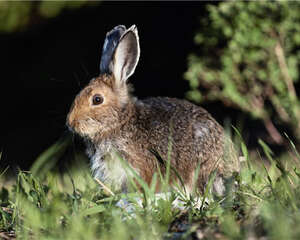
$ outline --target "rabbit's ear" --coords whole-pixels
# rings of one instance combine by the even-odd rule
[[[139,59],[140,54],[139,39],[137,29],[135,25],[133,25],[123,34],[114,52],[112,68],[112,72],[117,82],[122,83],[126,83],[126,80],[133,74]]]
[[[120,25],[114,28],[109,32],[106,35],[106,36],[103,47],[100,65],[100,73],[107,73],[111,74],[112,72],[112,57],[115,51],[115,49],[118,44],[120,40],[120,39],[126,30],[126,26]]]

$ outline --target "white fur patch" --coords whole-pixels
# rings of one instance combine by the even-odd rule
[[[120,156],[117,152],[112,143],[108,141],[105,142],[100,144],[94,152],[89,150],[89,148],[87,152],[90,156],[91,164],[91,168],[93,176],[101,181],[106,185],[114,190],[119,190],[126,191],[127,178],[127,174],[121,162]]]
[[[216,178],[213,184],[213,190],[218,196],[222,196],[225,194],[226,188],[225,190],[225,185],[223,180],[222,177],[216,177]]]
[[[194,134],[196,138],[202,138],[210,133],[210,132],[209,128],[202,124],[196,123],[194,126],[194,132],[195,130]]]
[[[174,199],[171,192],[166,192],[164,193],[156,193],[154,198],[152,198],[149,206],[150,206],[153,211],[157,211],[156,207],[159,205],[159,201],[161,200],[166,201],[170,201],[172,205],[173,208],[183,211],[188,209],[192,206],[186,202],[190,201],[190,196],[178,196]],[[136,212],[137,212],[139,208],[143,208],[143,198],[141,197],[134,197],[134,199],[126,198],[128,197],[122,197],[116,204],[116,206],[123,209],[127,212],[126,216],[121,220],[124,220],[134,218],[136,217]],[[192,202],[193,208],[200,209],[204,202],[204,207],[205,207],[213,200],[208,198],[204,199],[202,198],[204,197],[197,196],[199,197],[194,197]]]

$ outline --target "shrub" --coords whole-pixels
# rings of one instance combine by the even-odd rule
[[[283,143],[283,138],[276,128],[274,123],[288,127],[293,130],[295,139],[300,142],[300,103],[296,93],[295,84],[299,79],[300,41],[300,4],[296,2],[277,2],[263,1],[233,2],[224,2],[217,5],[208,5],[208,17],[202,20],[200,30],[195,36],[195,42],[200,48],[197,54],[190,55],[188,59],[188,69],[184,76],[190,82],[190,90],[187,94],[188,98],[197,102],[201,102],[206,100],[213,101],[217,100],[222,101],[224,105],[236,108],[262,121],[275,143],[279,144]]]
[[[57,16],[65,9],[74,9],[82,7],[86,5],[97,4],[97,2],[90,2],[86,0],[70,1],[57,1],[53,2],[44,0],[38,1],[20,1],[22,2],[6,0],[0,0],[0,32],[12,32],[21,30],[25,28],[29,25],[36,22],[41,19],[52,18]]]

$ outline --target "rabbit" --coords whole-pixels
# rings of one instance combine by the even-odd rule
[[[139,100],[131,94],[131,87],[127,80],[134,72],[140,57],[140,47],[137,27],[134,25],[127,29],[120,24],[107,33],[102,52],[100,67],[100,75],[92,80],[76,97],[69,111],[66,123],[70,130],[79,135],[85,140],[87,147],[87,154],[91,161],[91,167],[94,177],[117,190],[125,192],[128,190],[128,172],[120,161],[120,156],[147,184],[151,183],[153,175],[159,169],[163,175],[166,171],[166,163],[169,158],[171,167],[176,169],[177,175],[170,169],[170,184],[179,183],[178,173],[183,182],[185,188],[189,192],[196,188],[202,193],[207,184],[210,174],[215,171],[216,175],[213,185],[213,191],[219,194],[224,194],[224,181],[234,173],[239,171],[240,166],[233,144],[226,136],[223,129],[211,115],[204,109],[185,100],[165,97],[153,97],[143,100]],[[197,167],[199,167],[198,176],[195,176]],[[158,183],[157,191],[161,191]]]

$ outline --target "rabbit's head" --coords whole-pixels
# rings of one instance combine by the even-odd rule
[[[133,26],[126,30],[125,26],[118,26],[107,33],[103,48],[100,66],[100,75],[96,78],[92,79],[88,85],[77,95],[73,103],[67,118],[67,126],[73,131],[84,137],[92,139],[110,134],[111,132],[121,126],[128,116],[127,108],[131,103],[128,89],[127,80],[133,73],[138,62],[140,52],[138,35],[136,26]]]

